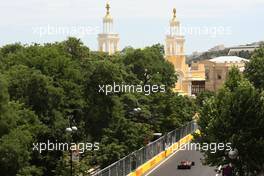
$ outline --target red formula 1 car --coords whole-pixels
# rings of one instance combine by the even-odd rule
[[[195,165],[195,162],[191,161],[184,160],[182,161],[181,161],[177,167],[179,169],[191,169],[191,167]]]

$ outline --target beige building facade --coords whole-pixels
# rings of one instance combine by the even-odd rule
[[[218,57],[208,60],[202,61],[202,62],[205,66],[205,74],[206,76],[205,89],[209,91],[216,91],[220,88],[221,88],[228,76],[228,73],[230,69],[234,66],[239,68],[240,71],[243,71],[245,66],[245,63],[249,61],[248,60],[240,57],[234,56],[220,56],[222,57]]]

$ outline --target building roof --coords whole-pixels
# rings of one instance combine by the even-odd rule
[[[231,47],[228,48],[231,49],[244,49],[251,48],[255,48],[255,49],[260,47],[260,45],[256,44],[254,45],[243,45]]]
[[[236,56],[219,56],[221,57],[217,57],[209,60],[209,61],[217,63],[230,63],[241,62],[245,61],[243,62],[247,62],[249,60]]]

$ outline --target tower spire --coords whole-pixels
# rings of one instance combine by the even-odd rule
[[[110,13],[110,6],[108,2],[107,1],[106,7],[107,13],[105,14],[109,15]]]
[[[105,8],[106,8],[106,14],[103,18],[103,29],[102,33],[98,34],[98,50],[110,54],[110,55],[116,53],[114,52],[118,51],[119,40],[119,36],[118,34],[113,32],[113,18],[111,17],[110,10],[110,6],[108,0],[107,0]]]
[[[176,8],[173,8],[173,18],[176,18]]]
[[[170,25],[169,27],[170,31],[168,35],[166,37],[166,48],[165,52],[166,56],[180,56],[184,55],[184,42],[185,40],[183,36],[181,36],[180,23],[177,18],[176,15],[176,8],[173,8],[172,13],[173,11],[173,17],[170,21]]]

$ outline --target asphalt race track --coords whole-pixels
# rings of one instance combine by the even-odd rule
[[[200,158],[202,158],[202,154],[198,151],[179,151],[176,153],[166,161],[159,166],[149,172],[150,173],[145,174],[145,176],[215,176],[216,174],[214,170],[215,168],[210,167],[202,165]],[[195,166],[194,166],[189,170],[178,170],[177,167],[178,163],[183,160],[186,160],[195,161]]]

